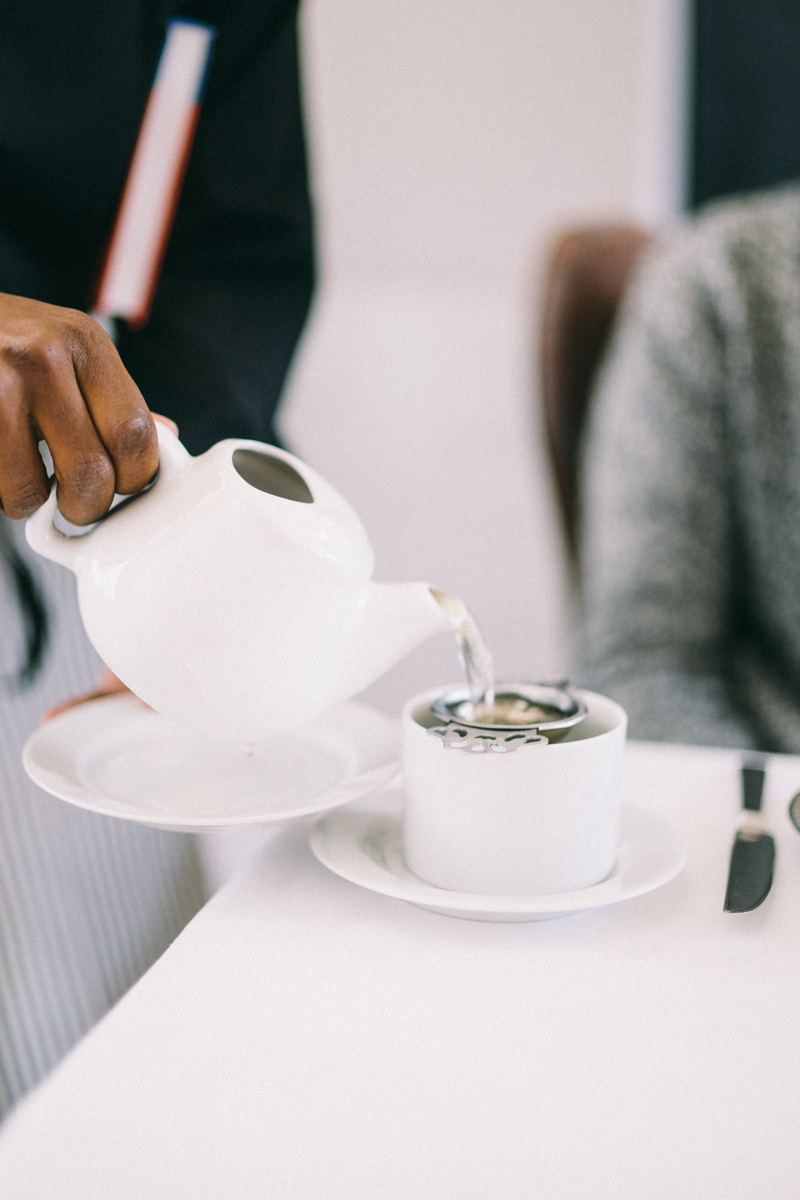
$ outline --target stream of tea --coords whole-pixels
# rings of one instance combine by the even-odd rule
[[[467,714],[471,719],[490,720],[495,706],[495,683],[492,656],[471,613],[461,599],[431,587],[432,595],[451,617],[454,623],[460,661],[465,675],[469,691],[469,704],[472,711]]]
[[[525,696],[512,691],[496,692],[492,657],[471,613],[462,605],[463,615],[455,631],[458,644],[459,656],[469,689],[469,700],[457,706],[453,710],[458,717],[488,725],[527,726],[536,721],[552,721],[559,711],[546,705],[537,704]]]
[[[497,695],[492,657],[472,615],[460,601],[445,605],[459,622],[455,631],[458,644],[459,656],[468,684],[469,700],[453,706],[451,710],[458,719],[478,722],[485,725],[528,726],[536,722],[550,722],[564,714],[559,708],[544,702],[540,703],[514,690],[503,690]]]
[[[456,630],[460,662],[465,674],[469,691],[473,720],[490,720],[495,706],[495,686],[493,662],[491,654],[471,613],[465,608],[465,616]]]

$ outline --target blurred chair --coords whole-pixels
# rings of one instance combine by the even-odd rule
[[[574,556],[577,549],[576,502],[578,447],[592,383],[633,267],[652,235],[634,225],[598,225],[566,231],[555,241],[548,258],[543,295],[540,349],[542,393],[547,435],[569,548]]]

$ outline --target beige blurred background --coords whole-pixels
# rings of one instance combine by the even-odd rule
[[[474,612],[494,653],[499,678],[548,679],[567,671],[570,603],[560,533],[540,426],[535,347],[538,289],[545,248],[553,234],[569,223],[630,217],[658,227],[679,213],[683,188],[684,12],[682,0],[304,0],[301,37],[306,115],[318,225],[320,280],[314,311],[288,384],[280,425],[289,446],[341,489],[362,516],[377,553],[377,579],[425,579],[462,597]],[[394,714],[413,692],[459,679],[454,639],[445,634],[422,647],[370,689],[365,698]],[[209,845],[210,875],[220,883],[259,841],[259,835],[228,834]]]

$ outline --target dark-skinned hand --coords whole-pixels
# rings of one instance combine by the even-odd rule
[[[151,413],[108,336],[92,318],[79,311],[0,293],[0,510],[13,520],[28,517],[49,497],[49,483],[37,443],[46,441],[54,461],[59,509],[75,525],[92,523],[106,512],[115,494],[131,494],[141,490],[157,471],[159,455],[154,420],[167,425],[177,434],[177,426],[168,418]],[[54,706],[45,716],[46,720],[84,701],[128,690],[106,666],[95,692]]]
[[[130,494],[141,490],[158,470],[158,447],[153,418],[138,388],[126,370],[112,342],[97,322],[82,312],[11,295],[0,293],[0,510],[13,520],[28,517],[49,497],[48,478],[37,445],[45,440],[53,457],[59,509],[67,520],[80,526],[95,521],[107,511],[115,493]]]

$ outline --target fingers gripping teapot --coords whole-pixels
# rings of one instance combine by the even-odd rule
[[[346,501],[314,471],[286,452],[257,442],[226,439],[198,457],[191,457],[173,433],[159,423],[160,471],[155,486],[78,538],[64,536],[53,527],[56,494],[27,522],[26,536],[34,551],[75,571],[80,609],[89,638],[105,662],[131,690],[159,713],[211,737],[248,743],[308,721],[331,705],[355,695],[418,644],[438,631],[455,629],[464,615],[461,603],[422,584],[372,584],[373,554],[361,523]]]

